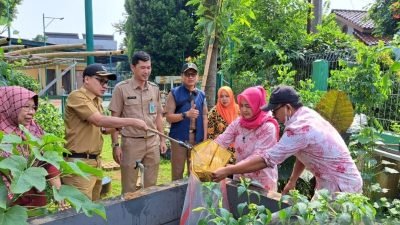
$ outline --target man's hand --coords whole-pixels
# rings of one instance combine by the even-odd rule
[[[122,150],[120,146],[116,146],[118,147],[114,147],[113,150],[113,157],[116,163],[120,164],[122,156]]]
[[[186,112],[186,116],[189,118],[197,119],[197,118],[199,114],[199,110],[196,109],[196,105],[194,104],[189,111]]]
[[[167,150],[167,145],[166,147],[165,141],[161,141],[160,144],[160,148],[161,154],[165,154]]]
[[[139,129],[147,131],[148,129],[148,127],[144,121],[139,119],[134,119],[136,120],[136,124],[134,126]]]
[[[293,181],[289,180],[287,184],[285,186],[282,192],[282,195],[286,195],[289,191],[295,189],[296,185],[296,181]]]

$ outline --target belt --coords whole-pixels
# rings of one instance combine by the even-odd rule
[[[74,153],[72,152],[71,154],[63,153],[64,158],[65,157],[74,158],[80,158],[93,159],[97,159],[98,155],[93,154],[81,153]]]
[[[196,133],[196,129],[191,129],[190,128],[189,133]]]

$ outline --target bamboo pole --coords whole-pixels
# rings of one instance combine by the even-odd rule
[[[1,48],[6,51],[12,51],[16,49],[22,49],[28,47],[25,45],[13,45],[9,46],[0,46],[0,48]]]
[[[103,56],[120,55],[124,54],[124,51],[122,50],[117,50],[115,51],[103,51],[83,52],[62,52],[46,53],[32,54],[32,56],[37,57],[53,58],[62,57],[68,58],[69,57],[78,57],[97,56]]]
[[[21,50],[15,51],[9,54],[31,54],[37,52],[53,50],[57,50],[74,49],[86,49],[86,45],[84,44],[63,44],[61,45],[52,45],[37,47],[29,48]]]
[[[203,75],[201,88],[204,92],[205,90],[206,84],[209,72],[211,60],[211,58],[213,50],[214,44],[209,44],[207,54],[206,63],[204,69],[204,73]]]
[[[8,38],[0,38],[0,45],[8,43],[10,39]]]

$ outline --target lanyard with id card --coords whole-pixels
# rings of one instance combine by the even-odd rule
[[[156,112],[156,107],[153,100],[152,99],[149,103],[149,114],[155,114]]]

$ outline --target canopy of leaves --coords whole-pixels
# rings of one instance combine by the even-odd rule
[[[138,0],[126,0],[125,6],[128,16],[125,26],[129,54],[132,55],[133,51],[142,50],[146,51],[152,56],[152,67],[153,69],[152,76],[167,75],[178,75],[186,57],[193,56],[194,50],[198,45],[193,34],[195,18],[193,12],[192,7],[185,7],[186,1],[184,0],[177,1],[169,0],[150,0],[146,1]]]
[[[369,14],[370,18],[374,21],[374,31],[376,34],[383,35],[391,35],[395,34],[398,30],[398,23],[393,17],[393,12],[391,9],[391,5],[396,2],[398,2],[398,0],[386,0],[384,1],[376,1],[374,2],[369,10]]]
[[[275,64],[279,64],[288,58],[296,58],[298,50],[304,46],[306,35],[307,15],[309,7],[306,1],[298,0],[293,1],[287,0],[255,0],[253,7],[256,20],[253,20],[250,27],[238,21],[234,21],[229,31],[229,36],[234,38],[234,44],[225,49],[223,53],[223,58],[226,59],[222,66],[226,73],[231,75],[234,80],[239,79],[240,72],[249,71],[253,71],[264,80],[266,80],[266,74],[269,73],[268,68]]]
[[[16,10],[17,5],[18,5],[23,1],[21,0],[0,0],[0,25],[6,25],[14,19],[17,11]],[[1,30],[0,33],[2,33]]]

